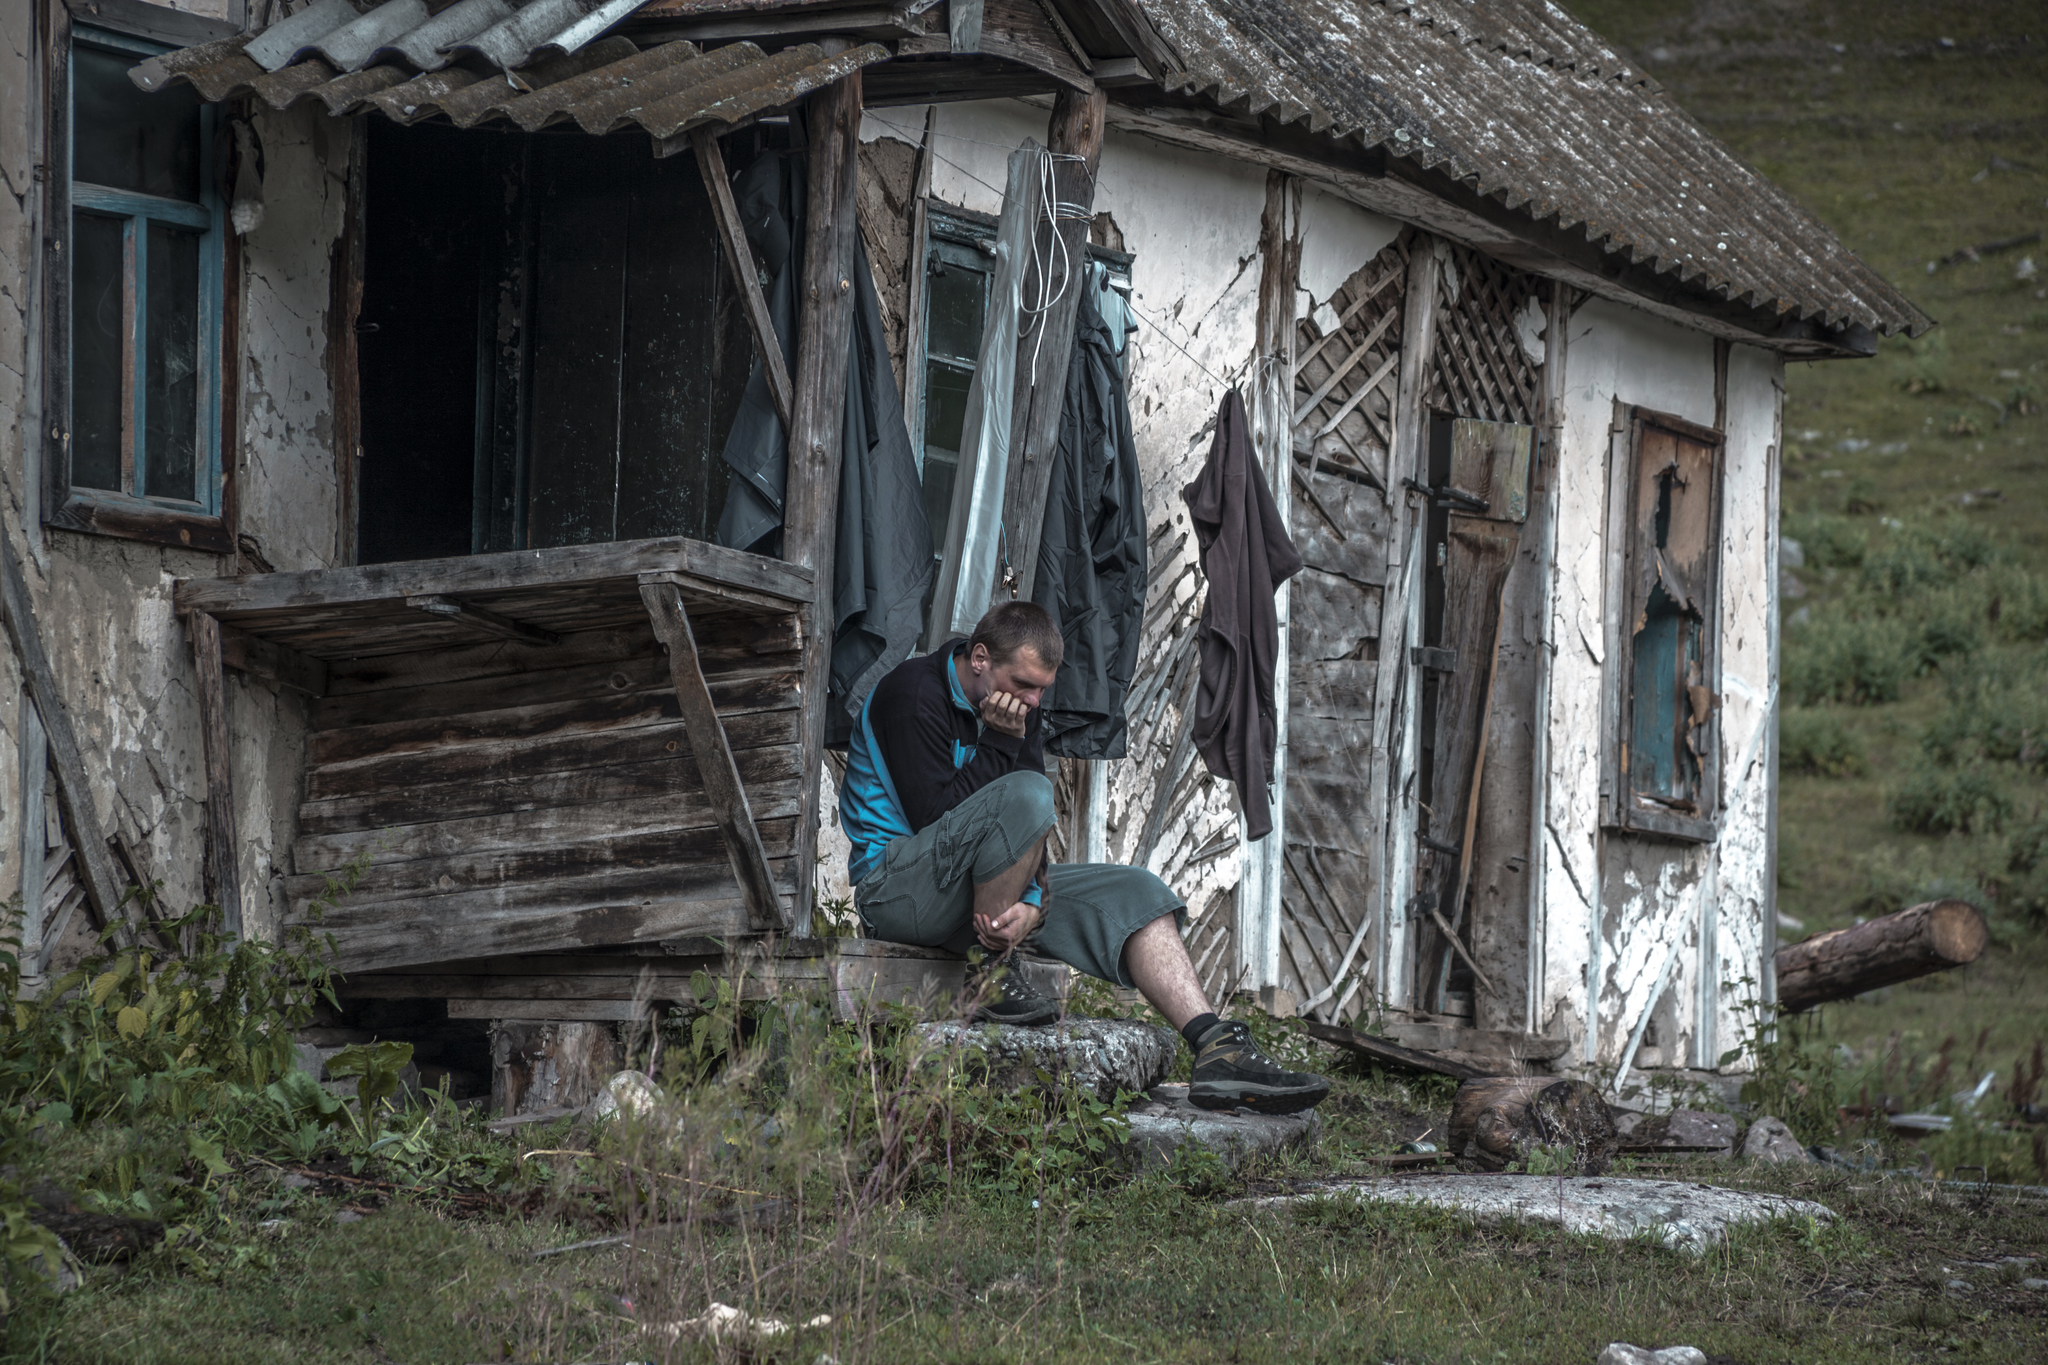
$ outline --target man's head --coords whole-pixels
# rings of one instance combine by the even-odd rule
[[[978,707],[991,692],[1006,692],[1022,700],[1028,708],[1038,706],[1045,690],[1051,686],[1063,656],[1063,640],[1048,611],[1034,603],[1013,600],[990,609],[979,622],[965,650],[963,683],[970,703]]]

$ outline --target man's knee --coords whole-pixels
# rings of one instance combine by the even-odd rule
[[[1038,830],[1050,830],[1056,819],[1053,783],[1043,774],[1025,771],[1006,774],[989,785],[997,791],[1005,811],[1021,823]]]

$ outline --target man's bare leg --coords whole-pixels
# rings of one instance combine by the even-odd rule
[[[1150,1004],[1177,1030],[1183,1029],[1189,1022],[1211,1011],[1179,932],[1175,916],[1169,912],[1141,928],[1125,940],[1124,963],[1128,975]]]

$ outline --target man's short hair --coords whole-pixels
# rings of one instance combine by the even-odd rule
[[[1020,649],[1029,648],[1047,668],[1057,670],[1063,658],[1063,639],[1050,613],[1036,603],[1012,600],[993,607],[979,621],[969,641],[970,650],[977,645],[986,647],[993,663],[1009,663]]]

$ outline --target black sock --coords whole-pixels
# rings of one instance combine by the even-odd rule
[[[1219,1022],[1218,1016],[1213,1012],[1207,1012],[1193,1019],[1181,1029],[1182,1035],[1191,1048],[1198,1048],[1200,1037]]]

